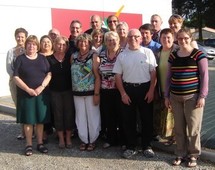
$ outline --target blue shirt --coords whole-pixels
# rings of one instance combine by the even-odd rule
[[[159,52],[159,50],[161,46],[161,44],[156,42],[152,40],[151,40],[148,46],[144,46],[143,43],[141,45],[144,47],[148,48],[152,50],[155,56],[157,56],[157,55]]]

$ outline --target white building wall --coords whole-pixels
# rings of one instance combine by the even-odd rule
[[[16,45],[14,37],[14,32],[17,27],[22,27],[29,31],[29,35],[33,34],[38,36],[38,38],[45,34],[49,31],[52,25],[51,16],[51,8],[74,9],[88,10],[99,11],[105,11],[116,12],[123,4],[124,6],[122,13],[134,13],[143,14],[143,24],[150,22],[151,15],[156,13],[160,15],[163,19],[163,28],[168,26],[167,20],[171,14],[172,9],[171,4],[171,0],[120,0],[94,0],[92,1],[84,0],[27,0],[0,0],[0,19],[1,23],[0,30],[1,43],[0,52],[0,80],[1,84],[0,91],[0,96],[9,95],[8,80],[8,76],[6,72],[6,54],[8,50]]]

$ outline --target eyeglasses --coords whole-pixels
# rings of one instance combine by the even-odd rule
[[[111,22],[115,23],[119,21],[116,20],[112,20],[108,21],[108,23],[113,23]]]
[[[181,41],[185,40],[186,41],[190,39],[190,37],[180,37],[176,39],[179,41]]]
[[[133,36],[130,35],[128,36],[127,37],[131,39],[133,38],[137,39],[142,36],[136,35],[131,35]]]
[[[91,21],[91,24],[98,23],[98,21]]]

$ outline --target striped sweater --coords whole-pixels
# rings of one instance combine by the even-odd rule
[[[168,62],[171,63],[171,70],[172,74],[170,86],[170,92],[177,95],[187,95],[197,93],[199,93],[200,87],[200,76],[198,67],[198,63],[201,59],[206,58],[206,55],[202,52],[197,49],[194,49],[190,55],[190,56],[183,57],[179,57],[177,54],[177,50],[170,54],[170,56]]]

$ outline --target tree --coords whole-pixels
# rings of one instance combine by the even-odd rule
[[[199,40],[202,40],[202,27],[206,26],[210,27],[215,28],[215,20],[214,15],[215,1],[213,0],[172,0],[173,13],[177,13],[185,18],[185,20],[184,25],[187,26],[191,27],[198,28],[199,32]]]

